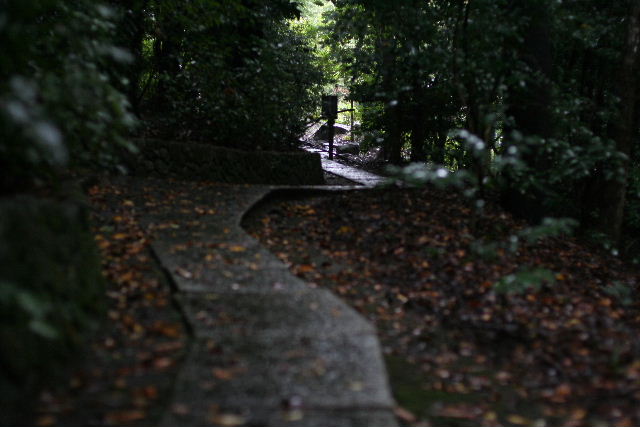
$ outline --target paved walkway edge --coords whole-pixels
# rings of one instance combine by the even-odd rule
[[[324,158],[321,158],[323,170],[330,173],[362,185],[368,187],[374,187],[385,182],[385,178],[375,174],[358,169],[357,168],[341,164],[341,163]]]
[[[271,427],[398,427],[393,412],[394,404],[375,328],[357,312],[327,290],[313,288],[290,273],[285,265],[241,228],[241,221],[256,206],[282,194],[301,196],[364,188],[360,187],[221,187],[241,201],[231,203],[226,211],[211,200],[212,206],[220,211],[219,217],[201,225],[199,230],[160,235],[151,247],[177,289],[175,297],[193,333],[192,344],[177,379],[173,404],[160,423],[162,427],[205,425]],[[215,255],[208,248],[216,247]]]

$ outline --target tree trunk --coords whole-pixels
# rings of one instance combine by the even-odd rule
[[[620,98],[620,109],[615,131],[616,137],[616,149],[628,157],[623,163],[623,174],[615,179],[609,180],[604,183],[598,210],[598,220],[597,229],[603,233],[614,243],[619,243],[623,224],[628,176],[629,162],[632,152],[634,138],[637,134],[636,116],[638,105],[638,70],[640,51],[640,0],[634,0],[630,11],[625,51],[618,78],[618,94]]]
[[[129,83],[127,94],[130,102],[135,113],[139,115],[139,110],[141,99],[141,78],[143,70],[143,43],[147,29],[145,27],[145,9],[149,0],[131,0],[131,7],[128,11],[128,17],[130,32],[128,47],[134,58],[134,62],[130,68],[130,72],[128,77]]]
[[[402,151],[402,132],[399,121],[400,121],[399,107],[391,105],[387,105],[385,114],[387,121],[387,137],[385,143],[385,152],[387,156],[387,160],[392,164],[397,165],[401,164],[402,160],[401,149]]]
[[[424,120],[425,116],[425,110],[423,102],[424,96],[420,91],[416,91],[414,94],[412,113],[411,132],[411,161],[416,162],[421,162],[426,160],[426,154],[424,145],[426,137],[426,132]]]
[[[180,71],[180,64],[178,60],[183,31],[178,25],[179,20],[175,19],[170,5],[165,5],[164,10],[161,6],[157,12],[156,23],[153,61],[155,70],[158,76],[158,80],[154,96],[154,107],[157,112],[166,112],[171,111],[171,107],[173,96],[169,93],[168,88],[174,85],[167,82],[174,82]]]
[[[395,88],[394,84],[395,74],[395,58],[394,53],[396,41],[390,36],[379,40],[379,49],[381,49],[382,61],[382,86],[385,93],[385,126],[387,133],[384,143],[383,149],[384,155],[386,160],[393,164],[401,164],[402,134],[398,104],[398,100],[394,100],[390,95],[395,94]],[[385,32],[384,26],[382,31]]]
[[[140,92],[143,58],[142,59],[143,42],[147,29],[145,25],[146,10],[149,0],[112,0],[111,4],[118,8],[122,14],[121,30],[118,34],[117,39],[118,43],[123,47],[127,48],[133,57],[133,63],[127,64],[122,73],[127,77],[128,83],[122,85],[121,90],[126,94],[135,114],[139,114]]]
[[[552,46],[549,25],[550,21],[549,8],[546,1],[516,0],[512,2],[518,16],[529,19],[529,25],[525,28],[523,42],[517,47],[519,56],[530,68],[534,74],[525,86],[515,85],[509,89],[509,115],[515,119],[515,128],[526,136],[540,136],[544,138],[553,135],[553,117],[550,109],[551,101],[551,87],[548,80],[553,71]],[[528,159],[535,163],[537,158]]]
[[[554,134],[553,114],[550,108],[552,104],[551,86],[547,80],[553,72],[553,58],[551,38],[549,26],[551,19],[549,15],[550,10],[546,0],[514,0],[510,5],[516,19],[520,19],[528,23],[524,29],[522,42],[516,44],[515,48],[519,56],[531,69],[532,77],[522,85],[513,85],[509,90],[507,115],[513,117],[513,127],[505,128],[506,146],[519,146],[522,141],[510,139],[513,130],[517,130],[526,137],[538,136],[546,139]],[[538,221],[546,214],[541,202],[545,196],[541,194],[522,194],[518,184],[506,171],[507,187],[503,193],[503,201],[509,210],[531,221]],[[523,161],[530,167],[541,171],[549,167],[539,152],[528,150],[520,150]]]
[[[435,136],[435,147],[431,158],[434,163],[440,165],[445,165],[446,142],[448,137],[448,132],[444,131],[440,131]]]

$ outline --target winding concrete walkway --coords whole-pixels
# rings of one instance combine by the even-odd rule
[[[329,159],[328,152],[328,144],[325,148],[326,142],[322,149],[316,146],[304,145],[304,150],[311,153],[316,153],[320,155],[323,169],[326,172],[351,181],[358,185],[369,187],[374,187],[384,182],[385,178],[375,174],[350,166]]]
[[[327,290],[312,288],[291,274],[283,263],[244,232],[240,225],[243,214],[273,191],[273,187],[247,186],[210,186],[191,194],[192,203],[209,208],[215,215],[200,215],[192,209],[180,210],[168,203],[166,208],[141,213],[142,223],[156,232],[153,251],[175,285],[175,298],[193,334],[192,344],[177,379],[173,401],[160,425],[164,427],[185,427],[206,425],[268,427],[298,426],[303,427],[396,427],[392,399],[376,331],[363,317]]]
[[[322,167],[324,171],[328,172],[367,187],[374,187],[384,182],[385,178],[372,173],[336,162],[323,157],[322,160]]]

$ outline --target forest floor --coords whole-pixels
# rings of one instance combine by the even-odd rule
[[[637,338],[640,327],[640,311],[638,274],[616,257],[567,237],[542,237],[544,230],[530,228],[491,204],[480,212],[459,194],[428,188],[352,191],[326,197],[277,201],[256,211],[246,220],[245,227],[284,261],[296,275],[315,286],[327,288],[339,295],[377,325],[395,396],[402,408],[397,415],[409,426],[640,426],[640,345]]]
[[[41,393],[33,406],[33,417],[20,425],[55,426],[219,426],[223,427],[258,426],[396,426],[393,404],[374,327],[327,290],[315,289],[293,276],[282,262],[240,228],[240,217],[271,191],[273,187],[122,177],[102,177],[88,190],[92,213],[93,232],[102,256],[103,273],[106,278],[107,321],[82,353],[83,357],[67,372],[59,372],[58,382]]]
[[[34,407],[33,419],[26,425],[47,426],[144,426],[157,424],[170,403],[175,380],[189,344],[189,332],[173,302],[171,286],[149,247],[155,233],[142,225],[139,212],[145,203],[156,203],[158,191],[149,191],[144,195],[149,199],[137,204],[126,187],[102,181],[89,189],[92,228],[102,260],[103,274],[107,280],[106,294],[107,320],[82,352],[80,360],[66,372],[61,372],[57,383],[42,392]]]
[[[544,230],[530,228],[490,203],[479,212],[474,204],[457,193],[428,188],[410,189],[389,188],[347,191],[332,195],[294,200],[275,200],[254,210],[243,226],[289,266],[290,270],[312,286],[331,290],[373,322],[378,330],[396,400],[402,406],[395,413],[407,426],[640,426],[640,345],[637,339],[640,323],[637,272],[618,258],[565,236],[541,238]],[[189,194],[202,194],[208,185],[193,184],[187,192],[177,187],[141,192],[137,201],[128,187],[103,182],[90,189],[95,237],[104,259],[104,274],[108,277],[109,322],[90,346],[87,357],[58,388],[42,393],[33,425],[156,425],[171,402],[170,394],[189,345],[189,331],[172,301],[172,289],[149,247],[157,233],[140,222],[141,208],[174,207],[207,217],[216,213],[204,204],[193,204]],[[169,410],[184,417],[190,408],[181,404]],[[216,370],[221,382],[230,373]]]

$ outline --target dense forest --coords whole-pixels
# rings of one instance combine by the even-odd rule
[[[113,1],[109,3],[37,1],[3,3],[1,37],[4,53],[2,60],[2,193],[10,193],[51,178],[62,166],[118,168],[118,149],[135,150],[130,135],[197,141],[252,150],[294,148],[306,123],[314,116],[320,94],[336,84],[346,88],[349,98],[356,101],[367,146],[382,145],[385,159],[394,165],[417,161],[463,173],[479,192],[498,192],[505,205],[534,221],[546,216],[575,218],[586,233],[627,250],[638,245],[620,237],[639,233],[640,174],[634,152],[638,133],[637,85],[638,2],[561,1],[433,1],[429,2],[341,1],[304,5],[288,1]]]
[[[409,3],[341,1],[332,14],[329,42],[339,56],[342,72],[356,99],[366,104],[364,127],[379,132],[388,161],[400,164],[407,156],[413,161],[425,161],[457,171],[467,170],[478,191],[497,189],[505,205],[535,221],[544,216],[572,217],[585,229],[618,243],[622,230],[634,228],[638,193],[633,147],[638,135],[637,81],[638,2],[465,1]]]
[[[575,233],[582,240],[628,262],[640,263],[640,0],[106,0],[0,0],[0,200],[27,195],[57,200],[66,194],[67,183],[95,176],[128,174],[131,162],[140,161],[141,141],[165,140],[185,145],[196,143],[252,152],[299,152],[302,134],[321,118],[321,95],[339,94],[342,106],[353,105],[360,151],[377,150],[389,176],[408,185],[455,188],[455,197],[472,203],[468,216],[480,214],[488,203],[497,203],[530,226],[541,224],[548,230]],[[28,373],[31,387],[48,374],[48,367],[21,355],[27,347],[69,335],[59,354],[60,359],[93,328],[94,304],[101,291],[84,287],[92,279],[60,268],[59,279],[72,275],[78,282],[79,301],[48,302],[48,278],[22,286],[25,272],[3,268],[0,278],[0,343],[14,342],[16,336],[31,337],[0,356],[2,394],[14,393],[19,378]],[[10,243],[0,242],[0,254],[8,265],[20,265],[31,249],[25,245],[19,254]],[[20,240],[20,228],[8,219],[0,224],[0,235]],[[69,242],[69,253],[85,248],[83,241]],[[45,320],[63,306],[62,322]],[[36,243],[44,233],[25,227]],[[89,256],[79,262],[90,266],[99,262]],[[44,224],[51,215],[38,216]]]

